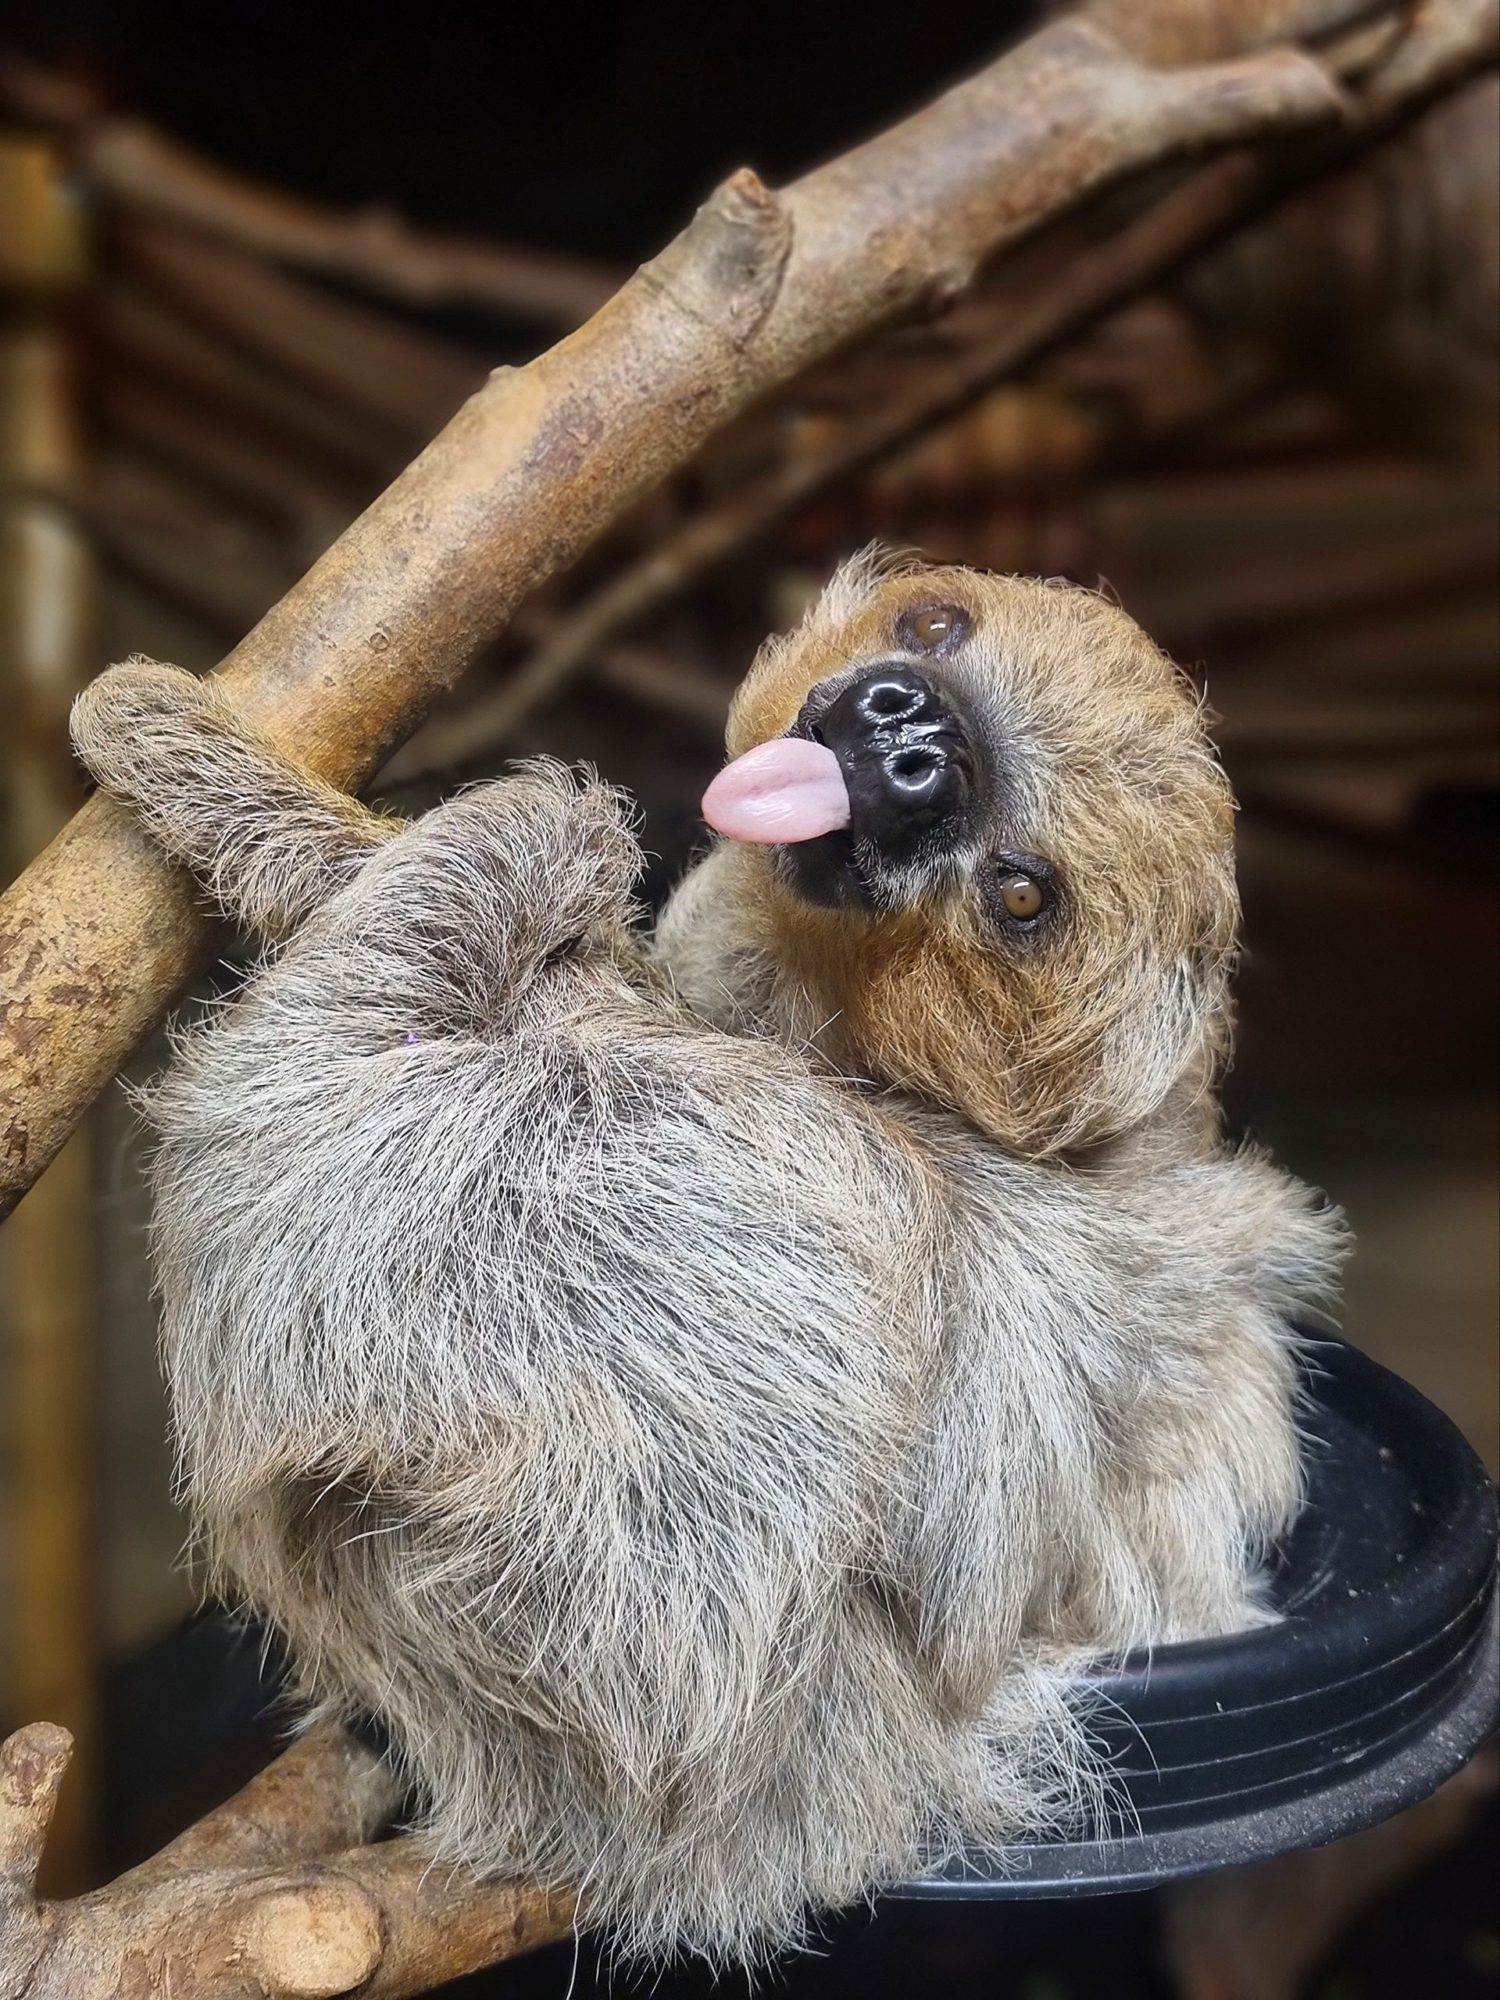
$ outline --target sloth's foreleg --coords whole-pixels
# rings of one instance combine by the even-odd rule
[[[110,668],[79,695],[70,720],[75,750],[103,789],[129,803],[170,856],[188,866],[229,914],[267,938],[282,939],[358,871],[372,851],[400,829],[334,787],[286,762],[243,723],[216,685],[169,666],[138,659]]]

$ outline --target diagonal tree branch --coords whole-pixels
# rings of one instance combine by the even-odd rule
[[[1492,35],[1483,25],[1484,9],[1447,1],[1428,10],[1422,30],[1400,44],[1400,59],[1376,71],[1337,134],[1292,156],[1246,154],[1209,164],[1103,243],[1070,256],[1053,279],[990,336],[944,366],[932,367],[912,390],[857,417],[820,453],[790,460],[703,512],[637,562],[620,571],[567,616],[520,670],[464,715],[465,740],[497,745],[566,686],[619,633],[667,605],[818,495],[969,407],[995,385],[1035,362],[1286,199],[1373,151],[1493,58]],[[436,731],[418,758],[392,766],[397,777],[442,765],[443,737]]]
[[[752,402],[861,333],[953,298],[986,258],[1121,176],[1186,153],[1310,127],[1337,115],[1339,95],[1318,63],[1290,49],[1172,72],[1150,69],[1085,21],[1052,24],[912,118],[776,194],[744,170],[719,189],[686,230],[578,331],[522,370],[500,371],[240,645],[219,670],[231,695],[281,749],[342,786],[360,785],[532,587],[566,566],[593,538]],[[0,903],[0,1212],[20,1196],[190,972],[204,931],[187,889],[110,801],[94,798]]]

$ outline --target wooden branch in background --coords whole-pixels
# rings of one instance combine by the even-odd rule
[[[1290,195],[1377,149],[1448,91],[1494,59],[1493,9],[1430,8],[1430,43],[1420,65],[1406,54],[1399,71],[1377,72],[1348,127],[1333,141],[1288,163],[1274,156],[1230,158],[1204,169],[1106,242],[1068,257],[1052,281],[995,332],[945,367],[933,366],[907,393],[852,420],[820,453],[793,458],[708,510],[585,599],[515,677],[485,698],[482,731],[496,744],[567,685],[604,643],[679,597],[726,561],[754,544],[807,502],[970,406],[998,383],[1035,363],[1115,308],[1178,272],[1185,264]],[[435,761],[431,745],[419,751],[425,764]]]
[[[312,1733],[154,1859],[101,1889],[59,1904],[36,1898],[35,1879],[72,1748],[66,1731],[44,1722],[21,1730],[0,1747],[0,1995],[5,2000],[116,2000],[124,1991],[170,1995],[176,2000],[329,2000],[356,1992],[362,2000],[400,2000],[565,1935],[573,1928],[576,1899],[523,1883],[479,1880],[465,1871],[444,1869],[410,1838],[364,1845],[388,1817],[393,1798],[376,1761],[335,1730]]]
[[[1337,99],[1325,71],[1293,50],[1165,74],[1141,66],[1086,22],[1050,26],[915,116],[777,194],[746,171],[731,177],[674,243],[642,269],[590,323],[522,370],[501,371],[234,652],[221,669],[226,691],[281,749],[342,786],[362,784],[531,588],[552,575],[751,403],[862,333],[955,297],[984,260],[1102,187],[1148,165],[1235,141],[1305,130],[1336,115]],[[11,1026],[0,1063],[0,1207],[17,1200],[191,970],[204,929],[187,888],[113,802],[96,797],[0,903],[0,1014]]]
[[[98,402],[101,412],[96,454],[133,454],[173,474],[186,505],[206,494],[212,503],[233,508],[282,538],[297,576],[324,551],[360,509],[360,481],[290,461],[249,425],[219,413],[206,413],[172,386],[128,366],[116,365]],[[235,625],[228,638],[243,632],[267,607],[268,599]]]
[[[1405,763],[1414,768],[1490,768],[1496,619],[1489,573],[1496,527],[1492,487],[1392,462],[1354,461],[1293,471],[1246,463],[1229,476],[1195,466],[1091,490],[1077,533],[1093,559],[1149,610],[1149,622],[1188,658],[1206,649],[1216,661],[1210,691],[1226,718],[1218,733],[1236,772],[1286,756],[1304,764]],[[241,630],[293,580],[293,558],[282,538],[256,533],[240,514],[215,508],[132,456],[111,453],[100,460],[79,524],[97,540],[100,562],[125,569],[218,633]],[[682,649],[614,639],[591,661],[591,672],[604,687],[702,734],[705,763],[717,752],[735,676]],[[524,746],[515,733],[497,739],[484,696],[435,714],[381,773],[380,790],[481,770]],[[1204,589],[1198,552],[1231,544],[1244,552],[1233,588]],[[560,628],[559,614],[532,601],[518,612],[509,637],[542,648]]]
[[[1321,1848],[1172,1885],[1163,1893],[1163,1955],[1177,2000],[1297,2000],[1317,1966],[1359,1912],[1390,1886],[1408,1879],[1461,1839],[1494,1794],[1498,1774],[1495,1750],[1491,1746],[1424,1802],[1374,1827]]]
[[[572,328],[595,312],[615,290],[624,274],[582,257],[416,230],[382,206],[349,214],[268,188],[221,165],[138,119],[104,115],[86,90],[10,54],[0,61],[0,99],[19,115],[71,135],[76,163],[97,196],[112,210],[179,226],[294,268],[359,285],[373,293],[418,307],[473,307],[504,318]]]
[[[1401,439],[1411,448],[1494,465],[1500,391],[1494,357],[1500,341],[1500,79],[1491,74],[1456,92],[1365,166],[1329,178],[1186,274],[1182,297],[1208,339],[1252,340],[1279,376],[1325,383],[1365,434]]]
[[[261,358],[226,345],[209,331],[191,324],[139,285],[125,282],[102,288],[95,306],[95,328],[102,352],[112,366],[119,359],[150,378],[191,394],[212,410],[233,411],[253,419],[261,437],[297,460],[332,467],[341,477],[361,480],[369,492],[403,444],[400,428],[389,421],[377,425],[347,403],[311,395]]]
[[[75,505],[81,528],[96,540],[101,560],[133,575],[217,633],[231,635],[246,628],[295,581],[296,565],[283,539],[256,532],[240,515],[207,505],[137,456],[110,452],[96,459],[91,493]],[[599,680],[627,697],[720,734],[734,682],[659,646],[621,642],[606,647],[595,662]],[[482,758],[495,747],[481,717],[471,728],[467,706],[460,714],[433,718],[445,770]],[[556,615],[532,603],[518,612],[511,634],[532,645],[545,644],[555,627]],[[419,772],[402,751],[381,776],[402,784]]]
[[[387,433],[394,431],[404,449],[424,439],[484,382],[484,364],[445,341],[344,303],[239,252],[177,229],[137,226],[127,231],[118,247],[136,273],[219,342],[248,351],[251,357],[284,373],[316,395],[352,409]]]
[[[595,312],[617,288],[621,275],[607,266],[547,251],[416,230],[380,206],[347,215],[285,194],[276,194],[232,173],[138,120],[108,119],[84,135],[80,162],[93,185],[119,206],[193,228],[299,269],[359,284],[409,305],[477,307],[497,315],[573,327]]]

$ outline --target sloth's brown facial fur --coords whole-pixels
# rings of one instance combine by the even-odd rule
[[[815,855],[768,849],[746,855],[779,983],[831,1023],[822,1045],[853,1070],[954,1106],[1001,1143],[1032,1156],[1081,1153],[1209,1087],[1226,1032],[1226,979],[1237,933],[1229,790],[1207,744],[1192,689],[1160,651],[1119,608],[1085,590],[947,568],[888,571],[860,562],[843,571],[799,630],[764,647],[733,704],[727,741],[731,756],[792,730],[814,734],[847,691],[907,675],[931,691],[962,743],[962,798],[944,820],[906,845],[863,836],[854,756],[852,833],[809,844]]]

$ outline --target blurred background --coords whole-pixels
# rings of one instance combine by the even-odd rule
[[[1348,1286],[1347,1333],[1447,1409],[1496,1468],[1497,581],[1500,95],[1492,78],[1469,87],[1360,169],[1324,183],[1028,372],[946,392],[1067,249],[1066,231],[1012,258],[942,320],[882,336],[752,413],[520,614],[375,788],[407,811],[536,748],[593,760],[643,802],[655,899],[704,837],[696,801],[718,761],[725,702],[761,636],[793,618],[839,556],[876,536],[951,560],[1101,583],[1206,685],[1238,797],[1247,943],[1230,1114],[1348,1209],[1360,1243]],[[581,320],[741,161],[783,182],[989,58],[1037,10],[965,0],[925,8],[768,0],[748,12],[657,0],[508,21],[495,9],[431,0],[420,9],[228,8],[53,0],[0,26],[0,876],[19,870],[83,796],[65,744],[67,698],[101,664],[136,650],[200,670],[218,660],[499,363],[523,361]],[[197,1608],[156,1368],[138,1137],[125,1089],[114,1090],[0,1234],[0,1731],[45,1715],[80,1740],[50,1865],[59,1889],[95,1881],[136,1859],[257,1767],[282,1727],[256,1638]],[[1184,1993],[1171,1911],[1140,1897],[1092,1922],[921,1905],[834,1928],[826,1956],[784,1976],[793,1992],[1066,1995]],[[1478,1795],[1438,1838],[1417,1834],[1378,1910],[1316,1942],[1299,1983],[1244,1991],[1492,1993],[1500,1964],[1493,1900],[1494,1814]],[[487,1991],[560,1995],[600,1976],[562,1947],[495,1975]],[[232,980],[235,939],[205,991]]]

